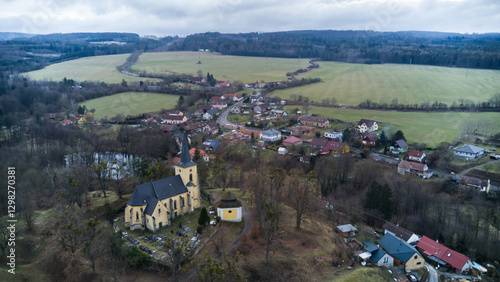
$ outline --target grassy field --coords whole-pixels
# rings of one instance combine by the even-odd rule
[[[387,134],[391,134],[398,130],[402,130],[409,143],[426,143],[433,148],[441,142],[453,142],[458,138],[461,126],[464,122],[475,121],[488,121],[493,123],[498,126],[500,132],[500,121],[497,113],[490,112],[486,113],[460,112],[456,113],[452,112],[435,113],[413,112],[380,111],[370,110],[361,110],[334,108],[310,107],[309,113],[315,113],[322,116],[356,123],[362,118],[376,120],[379,124],[379,130],[385,130]],[[286,109],[293,113],[294,106],[287,106]]]
[[[264,80],[265,81],[273,81],[286,80],[286,73],[295,71],[296,69],[308,67],[309,63],[309,59],[291,59],[237,56],[226,56],[215,53],[203,52],[162,52],[158,53],[143,53],[133,68],[139,70],[143,70],[153,73],[185,73],[195,75],[200,69],[205,77],[208,71],[218,80],[240,81],[248,83]],[[196,63],[201,60],[201,64]]]
[[[147,80],[152,81],[156,79],[147,79],[128,75],[120,73],[115,67],[124,63],[130,54],[121,54],[119,55],[114,55],[87,57],[50,65],[40,70],[25,73],[24,75],[34,80],[45,80],[60,81],[65,77],[68,79],[73,79],[76,81],[101,81],[109,83],[119,83],[124,79],[128,82],[146,81]]]
[[[129,115],[152,112],[158,111],[163,108],[168,109],[174,108],[180,96],[174,95],[138,92],[126,92],[122,93],[90,100],[80,103],[81,106],[85,105],[87,109],[95,109],[94,118],[97,120],[107,116],[109,118],[113,117],[119,114],[125,115]]]
[[[336,273],[331,277],[332,281],[346,282],[365,281],[392,281],[391,276],[385,268],[380,267],[366,268],[360,267],[349,272],[343,271],[340,275]]]
[[[305,96],[314,101],[320,101],[326,98],[335,97],[339,104],[356,105],[367,99],[380,103],[391,103],[393,99],[397,98],[400,104],[410,104],[439,101],[450,105],[454,102],[458,102],[462,99],[468,99],[475,103],[487,101],[495,94],[500,93],[500,71],[496,70],[469,69],[467,79],[465,75],[467,69],[417,65],[410,66],[393,64],[369,65],[352,64],[331,62],[319,62],[320,68],[304,74],[303,77],[320,77],[324,82],[274,92],[272,95],[287,99],[293,94]]]

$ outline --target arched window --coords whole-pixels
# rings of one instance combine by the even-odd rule
[[[137,211],[136,213],[136,221],[140,220],[139,219],[139,215],[138,217],[139,213]]]
[[[177,209],[176,200],[174,200],[174,209]]]
[[[161,213],[161,209],[158,209],[158,214],[160,217]]]
[[[192,182],[193,181],[193,177],[191,173],[189,176],[189,182]]]

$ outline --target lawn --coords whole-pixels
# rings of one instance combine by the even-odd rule
[[[356,269],[349,271],[344,270],[340,273],[335,273],[332,278],[332,281],[348,282],[361,281],[374,281],[372,282],[381,281],[392,281],[391,276],[387,271],[386,268],[378,267],[369,268],[361,267],[356,268]]]
[[[309,59],[290,59],[240,56],[227,56],[216,53],[204,52],[162,52],[158,53],[143,53],[139,58],[133,68],[137,70],[144,70],[151,73],[185,73],[197,76],[197,71],[201,70],[203,75],[206,76],[207,72],[214,75],[217,80],[240,81],[247,83],[251,83],[263,80],[268,82],[286,80],[286,73],[295,71],[300,68],[306,68],[309,64]],[[201,60],[201,64],[196,63]]]
[[[388,136],[398,130],[402,130],[406,138],[409,143],[425,143],[433,148],[442,142],[452,142],[458,139],[461,126],[463,123],[473,121],[489,121],[497,127],[497,132],[500,131],[500,121],[498,118],[498,113],[488,112],[484,113],[468,112],[442,112],[436,113],[414,112],[381,111],[371,110],[360,110],[336,108],[310,107],[309,113],[314,113],[322,116],[346,121],[356,123],[362,118],[376,120],[379,124],[379,130],[385,130]],[[293,113],[294,106],[288,106],[284,108]]]
[[[454,102],[458,103],[462,99],[467,99],[477,104],[484,101],[488,101],[493,95],[499,93],[500,83],[500,70],[468,69],[468,77],[465,76],[466,69],[418,65],[402,65],[394,64],[366,65],[329,62],[319,62],[320,68],[307,73],[300,77],[320,77],[324,82],[284,90],[276,91],[271,94],[288,100],[291,94],[307,96],[311,100],[319,102],[324,99],[333,97],[337,98],[337,103],[349,105],[357,105],[368,98],[373,102],[390,104],[396,97],[399,104],[410,104],[439,101],[450,105]]]
[[[73,79],[76,81],[102,81],[108,83],[119,83],[124,79],[128,82],[134,82],[150,80],[151,82],[157,79],[141,78],[120,73],[115,67],[124,63],[130,54],[121,54],[119,55],[112,55],[88,57],[67,61],[47,66],[43,69],[25,73],[23,74],[33,80],[44,80],[61,81],[65,77],[68,79]]]
[[[87,109],[95,109],[94,115],[94,119],[98,120],[107,116],[109,118],[113,117],[119,114],[125,115],[129,115],[153,112],[157,112],[163,108],[168,109],[174,108],[180,96],[175,95],[151,93],[139,92],[125,92],[113,95],[90,100],[80,103],[81,106],[85,105]]]

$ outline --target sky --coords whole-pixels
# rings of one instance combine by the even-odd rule
[[[37,34],[81,32],[128,32],[137,33],[142,36],[147,35],[165,36],[170,35],[186,36],[190,34],[208,32],[236,33],[243,32],[263,32],[312,29],[317,30],[354,30],[399,31],[408,30],[477,33],[500,32],[500,0],[301,0],[164,0],[143,0],[139,1],[127,0],[0,0],[0,32],[19,32]]]

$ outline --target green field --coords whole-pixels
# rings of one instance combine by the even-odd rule
[[[143,53],[139,58],[133,68],[137,70],[144,70],[151,73],[183,73],[195,75],[200,69],[205,77],[208,71],[219,81],[241,81],[245,83],[250,83],[263,80],[266,81],[277,81],[286,80],[286,73],[295,71],[300,68],[306,68],[309,64],[309,59],[290,59],[240,56],[227,56],[216,53],[204,52],[162,52],[158,53]],[[201,64],[196,63],[201,60]]]
[[[485,113],[467,112],[442,112],[436,113],[414,112],[381,111],[371,110],[360,110],[336,108],[310,107],[308,113],[314,113],[321,116],[357,123],[361,118],[376,120],[379,124],[379,130],[385,130],[388,135],[398,130],[402,130],[409,143],[425,143],[431,147],[435,147],[441,142],[452,142],[458,139],[461,126],[464,122],[479,121],[488,121],[492,123],[497,127],[496,132],[500,131],[500,121],[498,113],[489,112]],[[292,113],[296,106],[287,106],[286,109]]]
[[[98,120],[107,116],[109,118],[113,117],[119,114],[125,115],[129,115],[153,112],[159,111],[163,108],[168,109],[174,108],[180,96],[174,95],[138,92],[125,92],[113,95],[90,100],[80,103],[81,106],[85,105],[87,109],[95,109],[94,118]]]
[[[435,101],[446,103],[450,107],[454,101],[459,103],[460,99],[468,99],[475,103],[488,101],[495,94],[500,93],[500,70],[469,69],[467,79],[465,75],[467,69],[417,65],[399,65],[395,64],[367,65],[327,62],[319,62],[321,67],[303,75],[303,77],[320,77],[324,82],[273,92],[274,95],[288,100],[292,94],[307,96],[311,100],[319,102],[326,98],[335,97],[339,104],[356,105],[367,99],[377,103],[391,103],[393,99],[397,98],[399,104],[419,104],[427,101],[431,103]]]
[[[128,82],[146,81],[147,80],[153,81],[154,79],[141,78],[124,74],[119,72],[115,67],[124,63],[130,54],[122,54],[118,55],[114,55],[87,57],[50,65],[40,70],[25,73],[23,74],[33,80],[42,80],[61,81],[65,77],[68,79],[73,79],[76,81],[101,81],[109,83],[119,83],[124,79]]]

